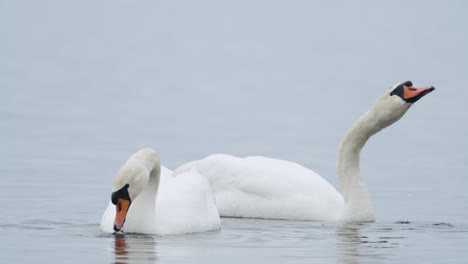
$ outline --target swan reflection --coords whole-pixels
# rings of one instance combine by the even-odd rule
[[[353,264],[357,263],[361,263],[363,258],[365,257],[365,252],[364,254],[360,252],[360,246],[368,242],[366,237],[361,235],[362,230],[369,225],[369,223],[357,222],[346,222],[337,228],[336,232],[338,240],[337,241],[337,253],[338,263]]]
[[[395,232],[394,228],[385,225],[367,222],[351,222],[347,223],[344,223],[336,229],[337,241],[337,253],[338,263],[344,263],[349,264],[360,263],[365,259],[372,259],[374,264],[380,261],[388,261],[388,257],[389,249],[393,249],[399,247],[398,240],[404,238]],[[361,234],[365,231],[365,234]]]
[[[153,263],[159,261],[156,252],[156,242],[154,236],[142,235],[127,235],[119,234],[114,236],[113,246],[114,258],[114,263],[117,264],[140,263]]]

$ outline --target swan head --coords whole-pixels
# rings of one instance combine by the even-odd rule
[[[125,222],[126,217],[132,203],[145,188],[147,188],[151,174],[155,171],[160,172],[160,161],[159,157],[153,149],[142,149],[131,156],[118,172],[114,180],[112,190],[111,201],[116,207],[116,214],[114,224],[114,230],[119,231],[121,230]]]
[[[429,93],[435,90],[434,86],[418,87],[414,87],[411,81],[408,81],[396,84],[386,89],[381,97],[377,101],[371,111],[376,118],[375,120],[380,123],[381,128],[385,127],[395,122],[400,119],[413,104]]]
[[[407,103],[411,104],[414,103],[420,99],[427,94],[435,90],[436,89],[432,86],[420,87],[413,87],[413,85],[411,81],[408,81],[395,85],[390,88],[391,92],[390,91],[390,96],[394,96],[395,95],[397,96]]]

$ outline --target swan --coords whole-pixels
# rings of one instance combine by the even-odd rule
[[[316,173],[296,163],[264,157],[251,157],[241,158],[223,154],[214,154],[203,159],[185,164],[176,170],[175,174],[195,168],[210,181],[215,193],[216,202],[221,216],[234,217],[300,220],[341,221],[374,221],[372,206],[368,190],[363,179],[360,175],[359,163],[361,150],[370,137],[400,119],[414,103],[436,88],[431,87],[414,88],[412,82],[408,81],[388,87],[370,109],[354,123],[346,133],[340,145],[337,160],[337,174],[342,195],[328,182]]]
[[[152,234],[177,234],[207,231],[220,229],[220,218],[216,206],[212,189],[207,179],[198,173],[195,168],[173,177],[172,172],[168,169],[160,165],[160,158],[154,150],[147,148],[138,151],[130,157],[118,172],[113,182],[111,199],[103,215],[100,226],[102,231],[110,233],[125,229],[125,232]]]

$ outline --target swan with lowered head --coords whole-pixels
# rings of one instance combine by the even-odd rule
[[[101,230],[109,233],[122,230],[133,233],[162,234],[174,234],[200,232],[220,229],[220,218],[216,206],[212,189],[206,178],[199,174],[195,168],[180,174],[174,177],[169,169],[161,166],[159,157],[154,150],[147,148],[138,151],[130,157],[118,172],[113,183],[111,199],[101,221]]]
[[[217,206],[221,216],[234,217],[304,220],[339,221],[373,221],[374,217],[369,193],[360,173],[359,163],[361,150],[370,137],[400,119],[414,103],[435,89],[434,87],[414,88],[412,82],[408,81],[387,88],[383,94],[375,103],[368,112],[358,119],[346,133],[339,147],[337,162],[337,173],[342,195],[329,183],[313,171],[291,162],[263,157],[250,157],[242,158],[221,154],[212,155],[198,161],[191,162],[182,166],[176,170],[175,174],[183,172],[190,169],[197,168],[200,173],[208,178],[214,190]]]

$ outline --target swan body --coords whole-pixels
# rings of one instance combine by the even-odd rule
[[[186,169],[196,167],[200,173],[208,178],[215,192],[217,206],[221,215],[225,217],[241,217],[275,219],[308,220],[315,220],[332,221],[340,219],[342,210],[344,206],[344,200],[340,193],[329,183],[312,170],[307,169],[296,163],[259,156],[242,158],[224,154],[215,154],[198,161],[187,164],[175,171],[177,173]],[[336,208],[340,210],[330,210],[330,207]]]
[[[360,175],[359,159],[361,150],[371,136],[400,119],[406,112],[412,104],[434,89],[433,87],[414,88],[410,81],[387,88],[371,109],[355,122],[345,135],[340,145],[337,160],[337,172],[341,190],[341,194],[329,183],[316,173],[293,162],[263,157],[250,157],[242,158],[221,154],[212,155],[198,161],[191,162],[182,166],[176,170],[175,175],[195,168],[210,181],[215,193],[216,201],[221,216],[234,217],[303,220],[338,221],[374,221],[372,206],[369,193],[363,179]]]
[[[133,233],[160,234],[175,234],[200,232],[220,229],[221,224],[212,189],[207,179],[194,168],[186,171],[174,177],[170,170],[160,165],[159,158],[153,149],[142,149],[131,156],[118,172],[113,184],[111,201],[107,207],[102,218],[100,227],[102,231],[111,233],[121,229]],[[129,205],[125,213],[125,204],[128,197]]]

